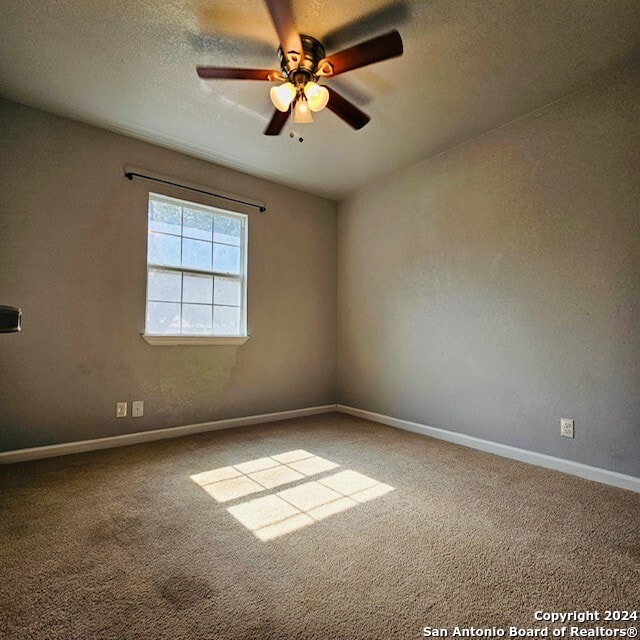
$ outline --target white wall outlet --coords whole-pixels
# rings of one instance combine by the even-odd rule
[[[122,418],[127,416],[127,402],[117,402],[116,407],[116,417],[118,418]]]
[[[568,419],[560,418],[560,433],[562,437],[574,438],[574,419]]]
[[[142,401],[133,401],[132,404],[132,417],[142,417],[144,412],[144,402]]]

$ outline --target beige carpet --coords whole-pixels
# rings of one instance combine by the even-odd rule
[[[640,609],[640,495],[337,414],[320,416],[0,468],[0,637],[10,639],[130,639],[420,638],[424,627],[545,626],[533,620],[534,611],[564,612],[577,610]],[[596,623],[607,628],[640,626],[636,623]]]

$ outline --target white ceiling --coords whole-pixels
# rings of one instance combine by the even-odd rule
[[[356,132],[326,109],[312,125],[296,125],[296,132],[306,138],[302,145],[288,136],[288,128],[276,139],[261,134],[272,114],[268,83],[243,81],[201,81],[195,73],[196,64],[277,68],[277,39],[263,0],[3,0],[0,27],[0,96],[137,137],[337,200],[386,173],[451,147],[565,95],[600,72],[628,62],[638,54],[640,42],[640,3],[636,0],[318,0],[291,0],[299,30],[325,41],[328,53],[397,27],[405,43],[405,56],[347,73],[328,82],[368,113],[373,121]]]

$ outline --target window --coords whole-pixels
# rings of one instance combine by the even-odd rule
[[[246,308],[247,216],[215,208],[150,193],[148,212],[147,277],[145,339],[153,344],[231,343],[240,344],[247,339]]]

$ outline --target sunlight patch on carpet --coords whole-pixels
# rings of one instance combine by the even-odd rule
[[[268,489],[298,481],[310,476],[318,474],[338,467],[339,465],[303,450],[296,450],[269,457],[265,457],[245,462],[235,465],[212,470],[190,476],[192,480],[219,502],[226,502]]]
[[[339,465],[303,450],[297,450],[200,473],[189,477],[219,503],[227,502],[286,485],[293,485],[274,493],[253,498],[227,508],[229,513],[261,540],[268,541],[304,528],[319,521],[384,495],[394,490],[391,486],[352,470],[343,470],[316,480],[307,480],[308,477],[336,469]]]

